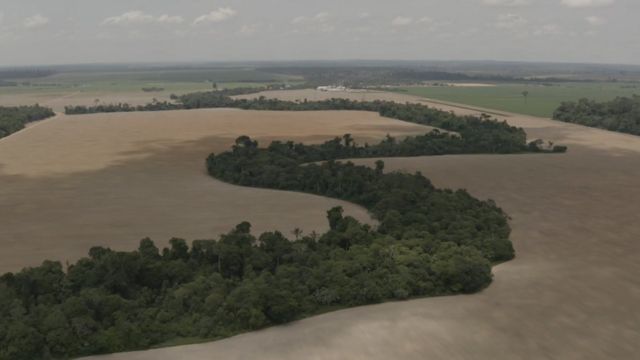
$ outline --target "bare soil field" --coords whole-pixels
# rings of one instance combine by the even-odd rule
[[[4,94],[0,95],[0,106],[6,106],[29,105],[38,104],[52,108],[57,112],[63,112],[66,105],[82,105],[89,106],[93,105],[97,102],[106,104],[117,103],[127,103],[131,105],[143,105],[151,102],[154,98],[160,101],[170,101],[171,91],[165,91],[145,93],[141,91],[129,92],[117,92],[89,93],[78,91],[67,91],[55,92],[51,92],[14,94]]]
[[[513,238],[517,253],[516,259],[494,268],[495,282],[483,292],[475,295],[421,299],[349,309],[302,320],[286,326],[276,327],[211,343],[97,357],[101,359],[180,359],[193,360],[218,359],[535,359],[636,359],[640,348],[640,217],[640,138],[532,117],[509,115],[504,119],[527,130],[531,138],[540,137],[569,145],[569,153],[562,155],[452,156],[386,159],[388,170],[421,171],[439,186],[468,189],[475,196],[494,199],[512,216]],[[292,99],[300,96],[320,98],[324,94],[307,92],[267,94]],[[368,99],[377,98],[405,101],[416,100],[402,95],[366,94]],[[370,164],[374,160],[359,160]]]
[[[349,203],[305,194],[238,187],[219,182],[205,174],[204,161],[210,152],[227,150],[239,135],[250,135],[264,144],[273,139],[319,142],[351,132],[358,142],[378,141],[388,133],[397,136],[428,132],[430,128],[384,118],[368,112],[260,112],[221,109],[207,110],[60,116],[37,123],[0,141],[0,209],[2,229],[0,236],[0,274],[39,264],[45,259],[71,261],[86,255],[90,247],[100,245],[120,250],[134,250],[141,238],[150,237],[163,247],[172,236],[189,240],[214,238],[244,220],[251,221],[256,232],[278,229],[288,235],[296,226],[307,232],[327,230],[326,211],[336,205],[343,205],[347,213],[363,221],[371,222],[366,210]]]

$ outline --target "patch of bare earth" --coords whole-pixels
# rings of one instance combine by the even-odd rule
[[[215,180],[205,173],[205,160],[209,153],[228,150],[238,135],[247,135],[256,138],[264,145],[274,139],[320,142],[351,132],[358,142],[377,142],[388,133],[399,136],[428,132],[429,128],[384,118],[368,112],[261,112],[221,109],[205,110],[60,116],[40,122],[24,130],[0,140],[0,273],[40,264],[44,260],[74,261],[86,255],[90,247],[100,245],[119,250],[133,250],[141,238],[150,237],[164,247],[173,236],[190,240],[215,238],[243,220],[251,221],[256,233],[277,229],[288,235],[296,226],[307,232],[327,230],[326,210],[341,204],[348,213],[362,221],[371,222],[370,217],[364,209],[349,203],[312,195],[232,186]]]
[[[3,94],[0,98],[0,106],[8,106],[29,105],[38,104],[49,107],[58,112],[63,112],[65,106],[71,105],[76,106],[80,105],[91,106],[97,103],[106,104],[127,103],[131,105],[144,105],[151,102],[154,98],[160,101],[170,101],[170,92],[166,91],[145,93],[141,91],[109,92],[86,92],[70,90],[56,92],[35,92],[11,94]]]
[[[476,295],[422,299],[356,308],[322,315],[290,324],[211,343],[105,356],[100,359],[324,359],[636,359],[640,349],[640,205],[640,138],[508,113],[504,118],[512,124],[524,127],[532,138],[539,137],[569,145],[570,151],[563,155],[454,156],[386,159],[387,168],[422,172],[440,186],[468,189],[475,196],[494,199],[512,216],[513,238],[518,258],[494,268],[495,282],[486,290]],[[265,94],[290,99],[305,97],[311,100],[339,95],[305,91]],[[371,93],[363,96],[367,99],[383,98],[403,102],[418,99],[395,94]],[[361,100],[363,94],[339,94]],[[466,113],[472,111],[463,107],[459,112]],[[360,160],[370,164],[373,160]]]

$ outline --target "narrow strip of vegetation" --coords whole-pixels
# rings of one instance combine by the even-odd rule
[[[640,95],[634,95],[631,97],[619,97],[613,100],[605,102],[599,102],[587,99],[582,99],[576,102],[564,102],[560,106],[554,113],[553,118],[560,121],[572,123],[619,132],[636,135],[640,135]]]
[[[0,138],[4,137],[21,130],[30,122],[41,120],[54,116],[55,114],[51,109],[37,105],[31,106],[7,107],[0,106]]]

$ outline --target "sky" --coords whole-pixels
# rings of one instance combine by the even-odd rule
[[[0,0],[0,66],[127,62],[241,61],[284,60],[492,60],[640,64],[640,0],[632,0],[313,0]]]

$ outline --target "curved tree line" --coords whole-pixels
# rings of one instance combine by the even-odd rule
[[[465,191],[437,190],[423,174],[385,173],[383,161],[376,161],[374,169],[339,159],[473,153],[517,153],[533,151],[523,130],[485,117],[460,117],[419,105],[382,102],[358,103],[340,100],[312,103],[293,103],[262,99],[244,101],[215,97],[222,102],[232,101],[247,108],[274,109],[343,108],[378,111],[381,115],[439,127],[450,132],[435,131],[401,140],[388,137],[377,145],[358,145],[349,134],[315,146],[277,141],[264,148],[247,136],[239,137],[230,151],[209,155],[206,164],[211,176],[238,185],[305,192],[351,201],[368,209],[379,225],[362,224],[336,207],[328,211],[329,230],[322,234],[295,229],[288,235],[275,231],[253,236],[246,221],[215,240],[194,240],[190,245],[183,239],[172,239],[169,246],[161,250],[149,239],[143,239],[136,251],[122,252],[102,247],[91,248],[88,257],[63,267],[59,262],[46,261],[40,266],[0,276],[0,359],[60,358],[138,349],[183,341],[220,338],[345,307],[416,297],[478,292],[491,282],[491,263],[509,260],[514,256],[507,215],[491,201],[478,201]],[[190,99],[209,106],[211,95],[198,95]]]

